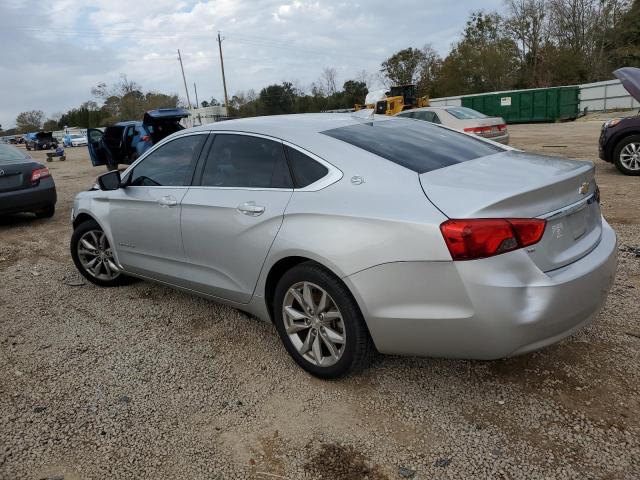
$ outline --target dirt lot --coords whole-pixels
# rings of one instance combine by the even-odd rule
[[[75,193],[89,187],[98,171],[89,166],[85,148],[69,149],[67,162],[50,164],[58,186],[58,213],[48,221],[20,215],[0,220],[0,479],[177,478],[202,479],[253,478],[260,479],[533,478],[640,479],[640,255],[631,250],[640,246],[640,178],[624,177],[610,165],[597,161],[597,177],[602,192],[604,213],[618,233],[620,246],[618,278],[599,320],[579,334],[541,352],[503,361],[483,362],[384,357],[360,376],[334,382],[318,381],[297,368],[281,346],[274,328],[235,310],[146,282],[116,289],[100,289],[81,281],[68,254],[70,208]],[[599,122],[584,121],[564,124],[512,126],[513,145],[532,151],[596,160]]]

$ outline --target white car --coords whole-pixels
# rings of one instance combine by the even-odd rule
[[[83,146],[87,146],[88,144],[87,136],[85,135],[72,135],[71,138],[71,145],[74,147]]]
[[[395,116],[415,119],[443,125],[452,128],[482,137],[503,144],[508,145],[509,141],[509,134],[505,120],[501,117],[490,117],[480,112],[466,107],[458,106],[436,106],[432,107],[425,107],[409,110],[405,110]]]

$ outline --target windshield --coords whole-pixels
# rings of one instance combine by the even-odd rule
[[[374,121],[327,130],[322,133],[355,146],[419,173],[423,173],[503,151],[504,149],[471,136],[426,122],[419,122],[397,118],[399,119]]]
[[[86,135],[73,134],[75,135],[70,135],[70,138],[73,139],[84,138],[85,136]]]
[[[7,164],[28,159],[30,158],[24,153],[12,146],[4,144],[0,144],[0,164]]]
[[[472,119],[487,118],[487,116],[475,110],[465,107],[454,107],[446,109],[447,112],[453,116],[458,119]]]

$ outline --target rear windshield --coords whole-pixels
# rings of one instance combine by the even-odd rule
[[[468,135],[460,133],[426,122],[418,122],[401,119],[370,122],[331,129],[322,133],[355,146],[419,173],[423,173],[503,151],[505,150]]]
[[[487,118],[487,116],[482,113],[472,109],[464,107],[455,107],[446,109],[447,112],[452,115],[458,119],[474,119]]]
[[[0,144],[0,164],[7,164],[28,159],[29,157],[21,151],[16,148],[9,145]]]

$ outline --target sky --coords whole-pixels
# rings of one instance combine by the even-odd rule
[[[216,34],[221,32],[228,93],[230,97],[237,91],[258,90],[269,84],[290,81],[300,88],[306,88],[319,79],[324,67],[337,69],[338,86],[365,69],[372,77],[375,88],[381,62],[399,49],[430,44],[443,56],[459,37],[470,11],[481,10],[501,10],[503,0],[371,0],[356,2],[340,1],[271,0],[47,0],[0,0],[0,125],[5,129],[14,126],[17,113],[29,110],[43,110],[47,116],[74,108],[92,99],[91,88],[100,82],[115,83],[122,74],[149,90],[186,96],[176,50],[181,50],[191,101],[195,103],[194,86],[196,82],[199,101],[224,98]]]

